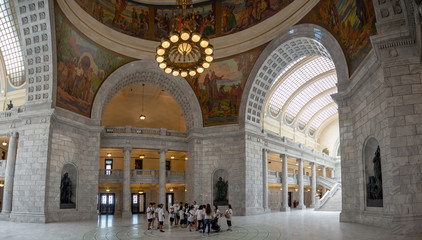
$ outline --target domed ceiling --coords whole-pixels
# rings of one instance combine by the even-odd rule
[[[167,36],[170,31],[180,29],[183,25],[200,32],[210,38],[215,50],[215,60],[207,71],[194,78],[187,78],[201,105],[204,122],[204,126],[238,123],[238,114],[241,96],[250,72],[268,42],[294,25],[304,23],[312,23],[323,27],[332,33],[342,47],[349,66],[349,74],[353,73],[371,49],[370,36],[376,34],[374,10],[372,4],[363,1],[307,0],[260,0],[194,1],[193,9],[188,8],[186,15],[181,15],[181,10],[174,5],[161,5],[171,0],[57,0],[56,11],[56,31],[58,72],[57,105],[67,109],[89,117],[94,97],[99,88],[108,75],[122,65],[136,59],[154,59],[156,48],[161,37]],[[86,71],[85,75],[79,74]]]

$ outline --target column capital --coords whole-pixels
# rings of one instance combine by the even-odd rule
[[[297,157],[296,162],[299,162],[297,163],[303,162],[303,159],[299,158],[298,159]]]
[[[163,149],[159,149],[158,152],[160,154],[164,152],[165,153],[169,152],[168,151],[168,149],[164,148]]]
[[[129,151],[130,153],[132,151],[132,147],[130,146],[126,146],[124,147],[123,148],[124,153],[125,152]]]
[[[16,131],[12,131],[7,133],[7,137],[10,137],[8,138],[13,137],[18,137],[19,135],[20,134]]]
[[[316,165],[315,162],[310,162],[308,163],[312,166],[315,166]]]
[[[263,151],[267,153],[271,152],[270,151],[268,148],[262,148]]]
[[[280,154],[280,158],[287,158],[287,154]]]

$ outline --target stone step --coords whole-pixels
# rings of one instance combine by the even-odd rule
[[[319,210],[320,211],[341,211],[342,207],[342,189],[338,189],[335,194],[329,199],[327,201]]]

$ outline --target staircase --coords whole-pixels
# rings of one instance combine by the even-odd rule
[[[338,189],[335,194],[328,199],[327,200],[323,206],[320,206],[320,208],[315,210],[322,211],[341,211],[342,207],[342,191],[340,187],[339,191]]]
[[[330,189],[330,191],[327,191],[325,195],[320,199],[316,198],[315,210],[322,211],[340,211],[342,207],[342,196],[341,183],[334,180],[334,179],[323,177],[318,176],[317,179],[317,185],[319,185]]]

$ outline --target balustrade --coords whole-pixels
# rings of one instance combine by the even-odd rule
[[[130,126],[126,126],[124,127],[105,127],[104,129],[104,133],[107,134],[125,134],[125,133],[130,134],[149,135],[164,136],[175,137],[184,138],[188,137],[186,132],[163,129],[145,128],[132,127]]]
[[[136,169],[130,171],[131,181],[132,182],[154,183],[158,183],[159,170],[150,170]],[[109,182],[119,182],[123,181],[124,171],[123,169],[100,169],[99,172],[100,177],[100,181]],[[184,183],[185,179],[185,171],[166,171],[168,182],[173,183]],[[1,172],[1,166],[0,169]]]

